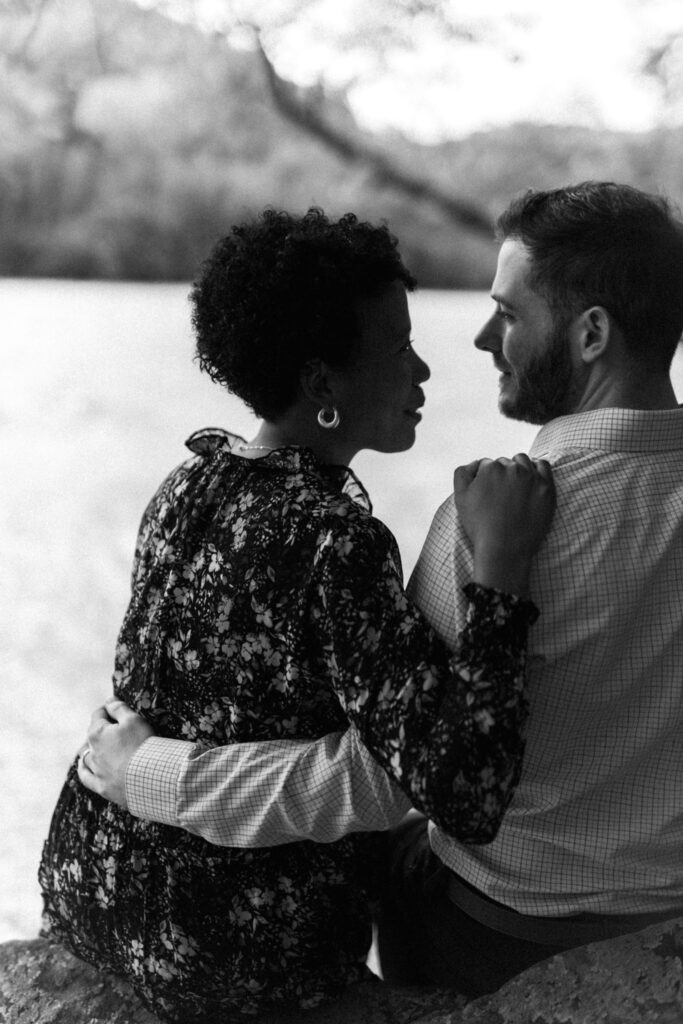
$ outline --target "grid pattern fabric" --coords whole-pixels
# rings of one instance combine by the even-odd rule
[[[540,431],[529,454],[551,462],[559,500],[554,520],[531,575],[531,597],[542,613],[529,638],[529,690],[531,710],[522,780],[495,841],[483,847],[464,847],[432,825],[431,842],[438,856],[469,883],[492,898],[526,914],[555,916],[586,912],[613,914],[657,912],[683,905],[683,604],[683,410],[651,411],[604,409],[554,420]],[[464,620],[465,602],[460,588],[472,575],[471,550],[449,498],[437,512],[408,591],[446,643],[453,645]]]
[[[246,848],[282,845],[298,839],[313,839],[322,843],[335,841],[350,832],[387,829],[398,823],[410,808],[410,801],[372,758],[352,726],[344,732],[331,733],[316,741],[272,741],[239,743],[199,752],[193,743],[158,737],[146,739],[129,763],[126,778],[126,793],[130,810],[135,816],[183,828],[217,845]]]

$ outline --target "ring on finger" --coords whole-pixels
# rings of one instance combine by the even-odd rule
[[[88,764],[86,760],[87,756],[91,753],[91,748],[87,746],[81,754],[81,763],[88,771],[92,772],[92,770]]]

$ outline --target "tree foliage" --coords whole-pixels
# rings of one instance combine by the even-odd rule
[[[212,31],[125,0],[8,0],[0,9],[0,270],[3,274],[187,280],[214,241],[235,221],[267,205],[302,211],[315,204],[335,215],[351,210],[372,220],[385,219],[400,238],[406,259],[424,286],[487,287],[496,254],[487,226],[513,193],[530,186],[554,185],[588,177],[612,177],[683,198],[680,172],[683,132],[662,130],[642,136],[523,125],[436,146],[420,146],[393,132],[371,137],[357,128],[342,89],[293,86],[277,71],[278,85],[302,107],[316,112],[363,157],[346,157],[295,117],[285,117],[274,103],[267,71],[276,65],[223,31]],[[478,230],[444,211],[447,200],[481,213]],[[434,12],[429,0],[400,0],[402,5]],[[405,181],[430,184],[428,192],[407,189]]]

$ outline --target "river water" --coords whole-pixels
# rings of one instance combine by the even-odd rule
[[[68,763],[83,738],[90,711],[108,695],[114,643],[127,600],[131,559],[139,519],[152,492],[170,469],[185,457],[184,439],[199,426],[223,426],[251,437],[257,423],[241,403],[217,387],[194,365],[185,286],[0,280],[0,305],[3,329],[0,347],[0,742],[0,940],[33,937],[39,928],[40,902],[35,878],[41,846]],[[476,457],[506,455],[528,448],[536,429],[502,418],[496,410],[497,376],[489,357],[475,350],[470,341],[492,305],[484,293],[421,292],[410,298],[415,344],[432,369],[423,421],[413,450],[393,457],[362,452],[353,467],[372,495],[376,514],[390,526],[400,543],[406,576],[413,566],[434,510],[449,493],[453,467]],[[679,396],[683,395],[683,360],[677,359],[675,375]]]

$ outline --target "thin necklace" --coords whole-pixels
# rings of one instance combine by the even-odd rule
[[[240,444],[237,446],[239,451],[259,450],[268,451],[272,451],[277,450],[271,446],[259,445],[252,445]]]

